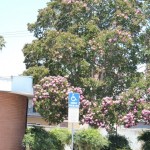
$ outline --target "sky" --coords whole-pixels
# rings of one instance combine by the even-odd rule
[[[6,42],[6,46],[0,52],[0,76],[12,76],[21,75],[22,73],[26,68],[24,62],[23,64],[24,58],[22,51],[23,48],[26,43],[31,43],[34,38],[32,34],[27,30],[27,23],[34,23],[36,20],[38,14],[38,10],[43,8],[46,7],[46,3],[50,0],[0,0],[0,33],[4,38]],[[143,71],[143,66],[139,66],[141,71]]]
[[[31,43],[34,38],[33,34],[28,31],[27,28],[27,23],[34,23],[36,20],[38,14],[38,10],[43,8],[46,7],[46,3],[50,0],[0,0],[0,35],[3,36],[6,42],[5,46],[0,53],[0,76],[14,76],[22,74],[22,73],[26,68],[24,62],[23,64],[24,58],[22,51],[23,48],[26,43]]]

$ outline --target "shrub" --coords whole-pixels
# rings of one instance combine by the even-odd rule
[[[28,150],[49,150],[50,147],[52,150],[56,150],[55,147],[55,145],[53,144],[55,140],[54,138],[50,137],[49,133],[46,131],[41,127],[38,127],[34,126],[32,127],[27,129],[26,134],[24,136],[23,140],[23,144],[27,149]]]
[[[109,147],[107,148],[104,149],[106,150],[131,150],[130,145],[129,147],[129,143],[125,136],[117,135],[112,134],[111,136],[110,134],[108,138],[109,142]]]
[[[70,132],[66,129],[52,129],[51,131],[47,132],[47,131],[43,129],[45,128],[33,126],[32,128],[28,128],[25,135],[24,134],[23,142],[23,146],[26,147],[27,150],[63,150],[65,149],[65,145],[70,143],[71,137],[71,136]]]
[[[69,145],[71,142],[71,134],[68,129],[64,129],[56,128],[57,129],[53,129],[49,132],[51,137],[54,137],[56,139],[54,144],[57,150],[64,150],[65,149],[65,145]]]
[[[140,136],[138,136],[138,141],[143,141],[144,142],[142,146],[142,150],[150,150],[150,130],[146,131],[143,132],[143,134],[142,132]]]
[[[41,114],[41,115],[49,124],[50,125],[58,124],[62,122],[66,119],[68,118],[68,95],[72,90],[72,92],[76,92],[80,94],[80,122],[83,118],[83,117],[87,112],[91,103],[90,101],[85,98],[83,94],[83,90],[79,87],[75,87],[71,86],[67,79],[67,78],[60,76],[51,76],[47,77],[42,78],[39,83],[34,86],[34,96],[33,101],[36,111]]]
[[[81,130],[76,132],[74,136],[74,149],[77,150],[101,150],[103,148],[108,145],[108,140],[99,133],[99,130],[94,129],[90,128],[92,129]]]

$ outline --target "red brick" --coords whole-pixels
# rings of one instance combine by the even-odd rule
[[[22,150],[22,141],[24,133],[25,133],[26,123],[27,105],[28,101],[26,96],[4,92],[0,92],[0,150]]]

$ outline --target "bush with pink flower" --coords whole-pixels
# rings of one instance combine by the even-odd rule
[[[87,115],[85,116],[84,117],[84,121],[91,126],[96,128],[100,127],[107,128],[105,129],[109,132],[113,132],[116,131],[118,126],[123,125],[127,128],[137,125],[137,123],[142,121],[143,122],[146,124],[150,124],[150,110],[146,109],[145,108],[145,104],[148,104],[145,99],[141,98],[137,99],[135,97],[133,98],[127,99],[123,96],[120,96],[115,99],[114,99],[111,97],[106,97],[102,99],[101,103],[97,104],[94,105],[96,106],[91,107],[91,111],[88,111]]]
[[[46,121],[50,124],[58,124],[64,121],[68,116],[68,96],[69,92],[76,92],[80,94],[80,119],[82,119],[82,117],[88,110],[91,103],[84,97],[82,89],[78,87],[75,87],[71,86],[65,77],[57,76],[51,76],[47,77],[44,77],[39,83],[34,86],[34,92],[35,90],[33,101],[34,104],[36,109]]]
[[[69,92],[76,92],[80,94],[80,123],[84,124],[85,123],[86,123],[95,128],[104,127],[109,132],[115,131],[117,130],[117,126],[124,125],[124,127],[128,128],[137,125],[137,123],[141,121],[145,122],[145,124],[150,124],[150,112],[149,107],[144,107],[148,104],[149,104],[145,98],[141,98],[139,97],[141,96],[136,93],[132,94],[126,93],[119,96],[114,99],[115,98],[109,97],[105,97],[100,101],[102,102],[92,101],[92,102],[86,99],[83,93],[83,90],[79,87],[75,87],[70,84],[65,77],[59,76],[50,76],[42,79],[38,84],[34,86],[35,94],[33,101],[37,110],[49,124],[58,124],[62,122],[66,119],[68,118],[68,96]]]

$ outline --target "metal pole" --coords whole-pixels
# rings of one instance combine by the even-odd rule
[[[73,150],[74,137],[74,127],[72,122],[72,139],[71,150]]]

